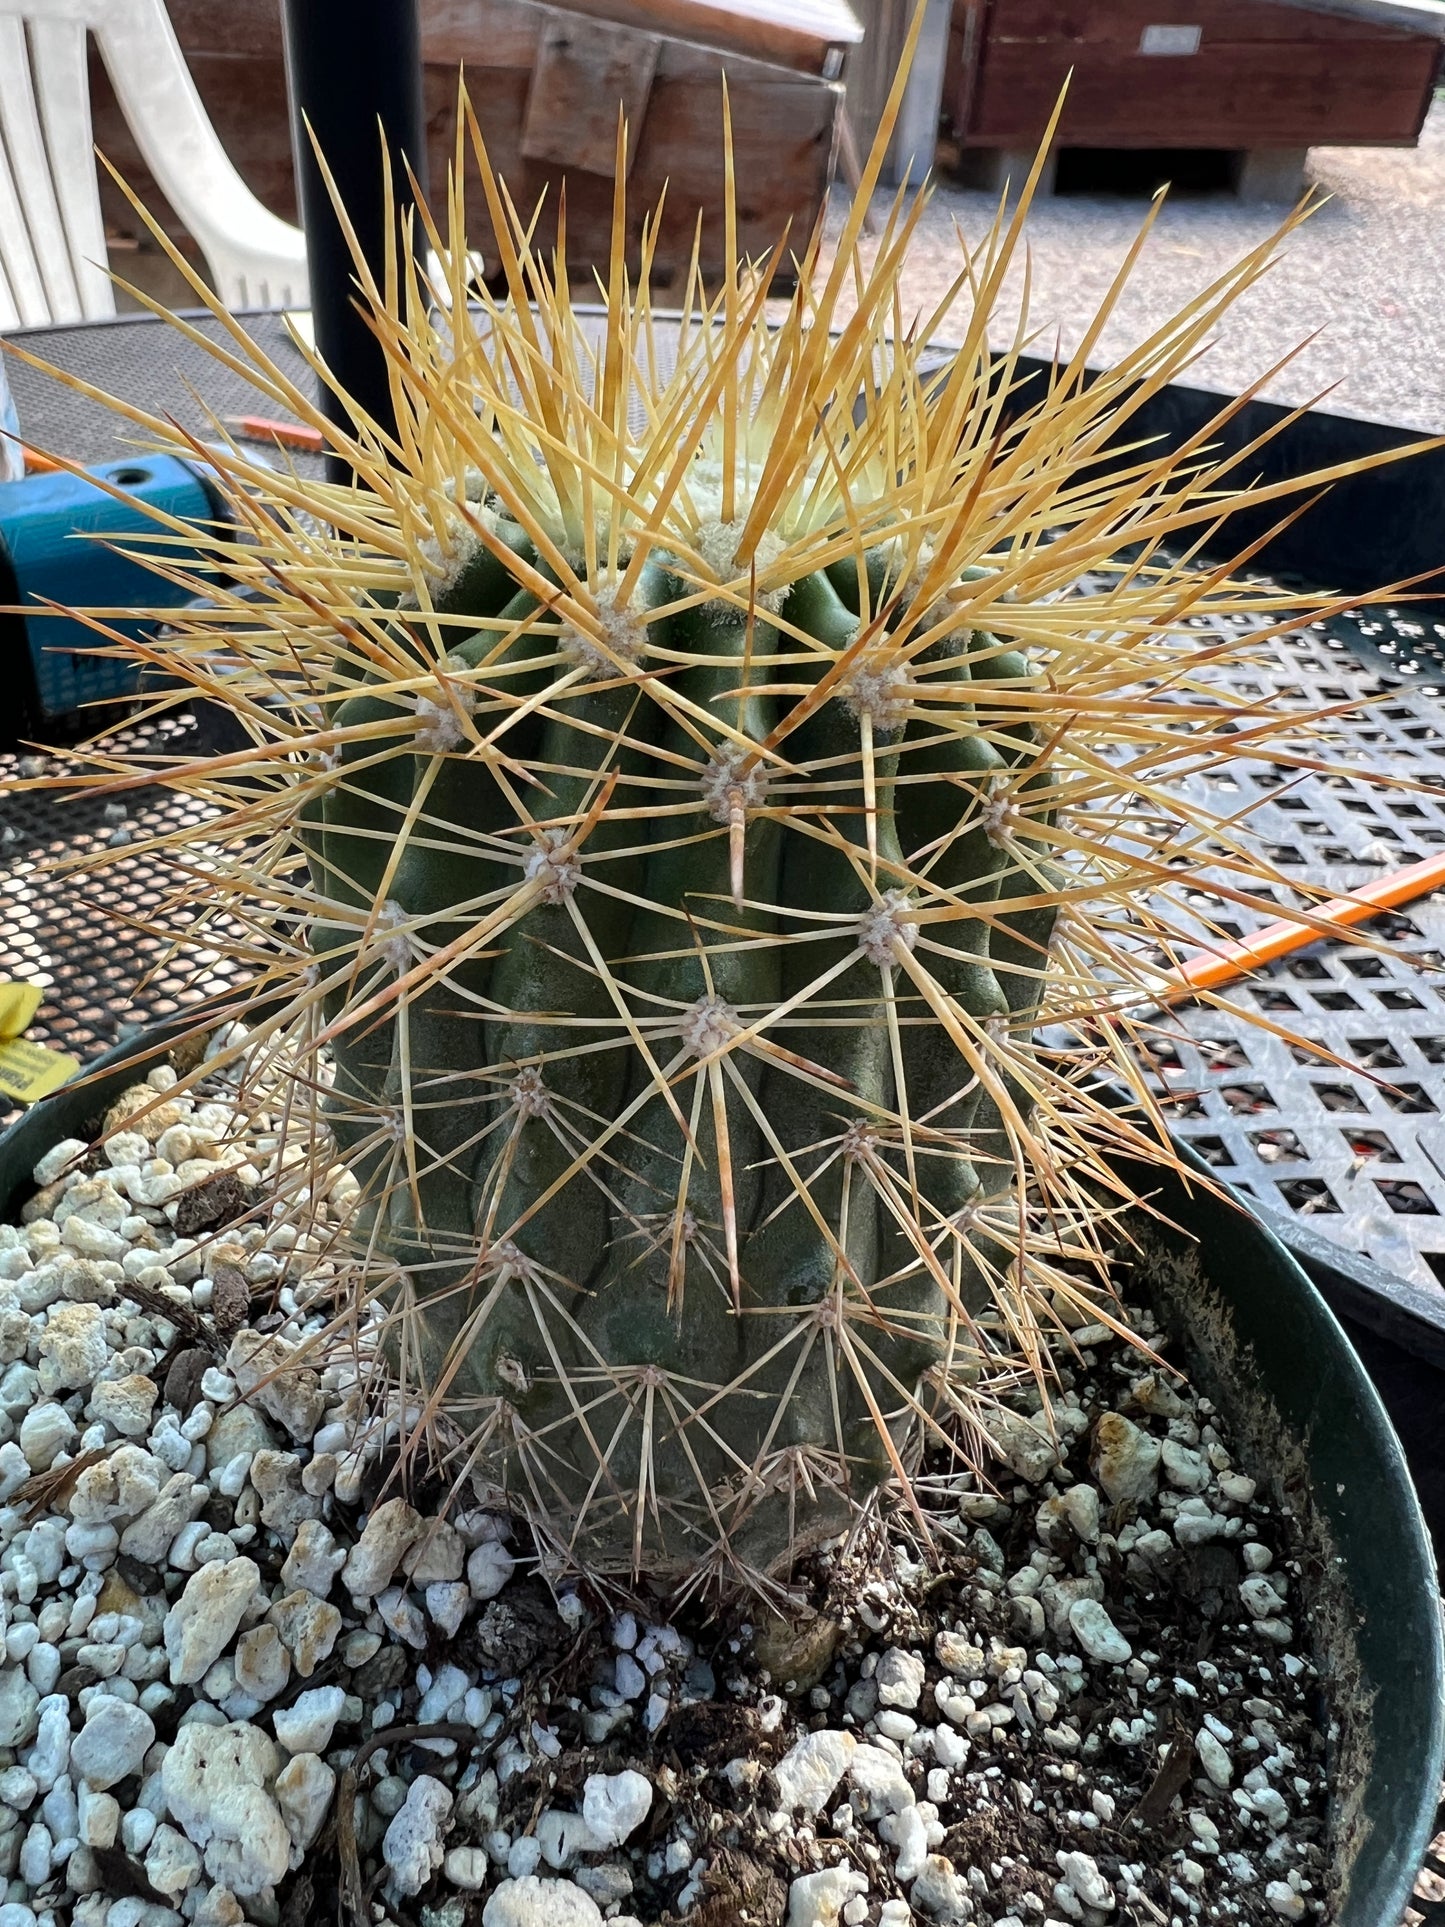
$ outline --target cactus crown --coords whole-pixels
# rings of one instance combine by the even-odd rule
[[[1180,892],[1209,851],[1220,903],[1263,904],[1282,883],[1236,813],[1219,816],[1171,783],[1237,757],[1303,764],[1308,717],[1259,715],[1219,675],[1317,606],[1195,563],[1194,546],[1243,490],[1204,432],[1175,453],[1142,446],[1099,468],[1139,402],[1185,368],[1274,251],[1260,246],[1109,372],[1084,378],[1104,311],[1073,359],[1024,384],[1024,319],[1001,354],[986,339],[1027,207],[1002,212],[935,315],[904,315],[898,277],[927,197],[900,193],[871,244],[861,235],[892,112],[832,255],[815,232],[781,314],[766,299],[776,264],[738,261],[729,199],[728,272],[711,293],[694,270],[675,321],[649,302],[650,230],[630,278],[621,193],[600,311],[574,308],[560,242],[544,259],[462,105],[508,292],[468,297],[464,206],[454,181],[445,235],[426,221],[451,283],[428,289],[408,261],[361,285],[391,366],[398,429],[337,430],[230,320],[227,350],[271,399],[317,425],[368,485],[345,489],[263,467],[237,446],[218,457],[238,525],[209,538],[226,586],[145,649],[174,687],[155,707],[220,693],[251,739],[240,757],[131,765],[97,747],[69,781],[159,781],[200,797],[206,820],[168,836],[193,937],[253,962],[252,1061],[285,1061],[299,1158],[280,1182],[298,1202],[338,1155],[361,1182],[346,1262],[357,1289],[340,1324],[447,1462],[529,1514],[560,1556],[598,1568],[759,1577],[891,1481],[904,1492],[927,1442],[969,1455],[1000,1379],[1033,1370],[1047,1399],[1049,1340],[1074,1305],[1108,1319],[1104,1261],[1123,1196],[1109,1156],[1173,1157],[1129,1047],[1182,951]],[[972,297],[958,349],[927,348],[954,296]],[[1110,1110],[1090,1089],[1101,1070],[1133,1086],[1134,1110]],[[163,447],[186,439],[135,408],[124,411]]]

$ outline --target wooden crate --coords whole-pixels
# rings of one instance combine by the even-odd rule
[[[722,73],[727,72],[737,163],[740,246],[764,256],[788,227],[799,252],[822,206],[833,170],[842,84],[629,31],[625,42],[595,22],[508,0],[421,0],[425,95],[432,200],[440,205],[455,144],[457,79],[461,65],[493,159],[520,208],[529,211],[547,193],[539,235],[551,247],[560,190],[565,176],[569,265],[580,279],[607,260],[614,187],[611,171],[618,97],[645,102],[633,132],[627,196],[634,259],[644,217],[668,190],[656,258],[655,289],[681,291],[699,213],[703,216],[704,267],[716,270],[723,243]],[[169,0],[171,16],[199,91],[227,152],[258,198],[284,218],[296,219],[279,0]],[[97,58],[92,54],[91,75],[96,143],[179,238],[186,238],[145,167]],[[136,231],[137,219],[117,190],[102,181],[106,223],[121,233]],[[471,193],[472,244],[495,261],[482,195]],[[650,89],[636,88],[640,61],[651,69]]]
[[[1441,44],[1434,35],[1379,20],[1261,0],[1025,0],[956,0],[944,94],[945,121],[964,148],[1029,151],[1036,147],[1067,76],[1073,73],[1058,137],[1060,146],[1163,149],[1302,150],[1314,145],[1415,144],[1440,70]]]

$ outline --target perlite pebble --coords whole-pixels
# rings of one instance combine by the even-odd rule
[[[803,1735],[772,1770],[783,1811],[800,1809],[809,1817],[820,1812],[829,1800],[846,1770],[858,1743],[855,1735],[842,1731],[823,1730]]]
[[[195,1572],[165,1618],[163,1634],[165,1649],[170,1661],[170,1680],[173,1685],[191,1685],[202,1678],[211,1665],[231,1643],[260,1582],[260,1570],[252,1559],[242,1556],[208,1563]]]
[[[1115,1904],[1114,1890],[1110,1882],[1101,1872],[1094,1857],[1080,1851],[1058,1852],[1056,1858],[1065,1882],[1083,1906],[1102,1911],[1112,1910]]]
[[[803,1875],[791,1881],[786,1927],[838,1927],[844,1906],[852,1896],[866,1894],[869,1884],[865,1876],[846,1864]]]
[[[1195,1743],[1199,1761],[1210,1781],[1222,1790],[1229,1788],[1233,1775],[1233,1763],[1228,1752],[1208,1726],[1202,1726],[1196,1734]]]
[[[1286,1604],[1285,1600],[1272,1582],[1261,1573],[1255,1573],[1240,1583],[1238,1590],[1242,1601],[1252,1618],[1258,1621],[1270,1618],[1280,1613]]]
[[[49,1469],[59,1451],[70,1449],[77,1432],[74,1421],[60,1403],[46,1400],[31,1407],[20,1422],[19,1443],[29,1470],[37,1472]]]
[[[488,1856],[483,1848],[475,1846],[459,1846],[446,1851],[443,1862],[443,1878],[450,1885],[465,1891],[478,1891],[486,1882],[489,1865]]]
[[[1092,1467],[1099,1485],[1110,1502],[1116,1504],[1128,1500],[1138,1503],[1153,1498],[1157,1490],[1161,1448],[1158,1441],[1117,1412],[1107,1412],[1099,1420],[1095,1431]]]
[[[895,1755],[876,1745],[865,1743],[856,1747],[847,1767],[847,1776],[866,1818],[872,1820],[914,1803],[916,1796]]]
[[[70,1748],[71,1771],[98,1793],[105,1791],[139,1771],[147,1751],[155,1741],[156,1731],[153,1720],[139,1708],[108,1694],[102,1698],[91,1698],[84,1727],[76,1736]]]
[[[1290,1921],[1300,1921],[1309,1909],[1304,1896],[1285,1881],[1272,1881],[1266,1884],[1265,1899],[1270,1908],[1283,1919]]]
[[[591,1774],[584,1784],[582,1816],[602,1849],[620,1846],[646,1818],[653,1800],[653,1788],[645,1775],[632,1769],[611,1775]]]
[[[483,1927],[601,1927],[603,1916],[595,1901],[581,1889],[569,1881],[539,1878],[533,1875],[504,1880],[489,1897],[482,1914]]]
[[[1132,1647],[1119,1631],[1102,1603],[1092,1598],[1078,1598],[1068,1608],[1068,1623],[1081,1647],[1089,1657],[1103,1664],[1121,1665],[1132,1657]]]
[[[506,1547],[495,1541],[487,1541],[475,1547],[468,1557],[466,1567],[466,1579],[472,1598],[480,1602],[489,1600],[497,1596],[510,1581],[516,1562]]]
[[[925,1815],[917,1804],[884,1817],[878,1824],[879,1837],[895,1851],[894,1876],[901,1885],[909,1885],[922,1870],[928,1855],[929,1846],[928,1827]]]
[[[881,1703],[885,1706],[906,1709],[916,1708],[920,1700],[925,1679],[925,1665],[919,1656],[895,1647],[885,1652],[879,1660],[874,1677]]]
[[[391,1873],[394,1886],[402,1894],[415,1895],[427,1884],[443,1857],[445,1835],[454,1802],[451,1790],[433,1776],[421,1774],[412,1782],[403,1806],[389,1824],[382,1845],[382,1856]]]
[[[266,1789],[274,1781],[282,1760],[273,1740],[248,1722],[211,1725],[195,1721],[182,1725],[161,1766],[161,1789],[171,1817],[202,1852],[207,1873],[242,1899],[260,1895],[283,1877],[290,1865],[291,1841],[278,1807]]]
[[[341,1686],[332,1685],[306,1689],[286,1708],[277,1710],[273,1718],[276,1739],[290,1753],[323,1753],[330,1744],[333,1730],[344,1709],[346,1694]]]
[[[89,1148],[86,1142],[72,1138],[62,1138],[41,1157],[33,1168],[32,1176],[36,1185],[44,1189],[62,1175],[72,1163],[86,1154]]]
[[[1056,1448],[1045,1427],[1005,1408],[993,1414],[989,1423],[990,1434],[1000,1457],[1021,1478],[1036,1484],[1048,1474],[1056,1459]]]
[[[96,1305],[62,1305],[51,1312],[39,1341],[39,1379],[42,1390],[52,1393],[91,1385],[107,1363],[108,1351],[104,1313]]]
[[[336,1781],[336,1772],[315,1753],[303,1752],[293,1757],[277,1776],[272,1791],[292,1843],[291,1862],[293,1868],[299,1866],[306,1851],[315,1841],[329,1812]]]
[[[603,1850],[603,1843],[593,1832],[582,1815],[558,1809],[548,1809],[538,1816],[535,1832],[542,1858],[550,1868],[561,1870],[571,1867],[580,1854],[597,1852]]]

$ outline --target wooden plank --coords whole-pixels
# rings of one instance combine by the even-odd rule
[[[862,28],[844,0],[567,0],[567,11],[681,40],[722,53],[741,55],[798,72],[832,79],[841,75],[848,51],[862,39]]]
[[[1289,48],[1202,46],[1197,56],[1160,59],[1093,45],[1081,59],[1078,49],[990,39],[965,145],[1007,148],[1028,147],[1039,139],[1068,72],[1073,69],[1059,137],[1060,145],[1234,148],[1409,143],[1417,136],[1439,63],[1439,47],[1431,41],[1359,42],[1345,48],[1306,42]]]
[[[1445,0],[1283,0],[1283,4],[1293,7],[1315,9],[1323,13],[1339,15],[1357,21],[1366,21],[1445,39]]]
[[[568,11],[616,24],[675,37],[695,46],[804,73],[836,77],[848,50],[863,39],[863,26],[846,0],[568,0]],[[421,0],[423,61],[481,59],[488,64],[513,64],[509,58],[498,59],[484,37],[535,45],[542,23],[541,10],[516,0],[506,6],[472,0]],[[282,48],[279,0],[168,0],[168,8],[183,49],[212,53],[263,54]]]
[[[629,173],[644,136],[644,119],[661,46],[660,37],[551,12],[538,44],[519,147],[526,159],[576,168],[611,178],[615,176],[619,110],[629,130],[625,164]]]
[[[1008,0],[992,9],[990,42],[1067,42],[1077,46],[1109,45],[1137,49],[1145,25],[1196,23],[1201,29],[1202,48],[1218,43],[1230,44],[1323,42],[1353,45],[1373,40],[1399,45],[1404,35],[1396,28],[1264,0]]]

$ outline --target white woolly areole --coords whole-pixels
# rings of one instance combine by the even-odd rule
[[[541,895],[544,902],[557,905],[574,895],[582,875],[581,863],[569,848],[569,838],[565,832],[553,829],[542,832],[542,847],[534,849],[524,865],[524,879],[529,882],[542,881]]]
[[[987,840],[996,848],[1007,848],[1012,842],[1022,822],[1022,816],[1015,801],[1010,779],[1003,774],[996,774],[989,780],[988,791],[981,810],[981,820]]]
[[[740,1027],[736,1010],[719,997],[708,995],[699,999],[684,1014],[677,1033],[683,1043],[694,1055],[702,1057],[724,1049],[737,1033]]]
[[[715,752],[700,781],[701,790],[711,816],[717,823],[726,824],[758,807],[766,797],[768,785],[767,772],[760,761],[754,761],[750,768],[744,769],[745,756],[732,748]]]
[[[457,510],[449,506],[434,513],[431,534],[417,541],[414,553],[420,561],[429,592],[434,599],[453,587],[484,545],[467,519]],[[485,521],[490,528],[496,529],[497,519],[492,510],[473,498],[467,489],[467,512],[473,521]],[[415,598],[403,598],[402,606],[415,606]]]
[[[877,1154],[878,1136],[876,1128],[871,1124],[862,1120],[854,1120],[846,1129],[842,1142],[842,1152],[845,1162],[854,1165],[875,1163]]]
[[[567,622],[562,625],[558,641],[562,653],[587,671],[590,680],[618,675],[616,657],[628,664],[640,661],[646,642],[646,626],[629,606],[617,602],[619,584],[614,582],[596,585],[592,591],[597,609],[597,620],[611,656],[594,639]]]
[[[906,890],[889,890],[858,921],[855,927],[860,949],[867,958],[880,966],[896,962],[895,945],[900,943],[910,951],[916,946],[919,924],[907,914],[913,907]]]
[[[875,650],[864,657],[840,686],[839,693],[851,711],[861,719],[867,717],[875,732],[894,735],[905,727],[916,687],[910,664],[902,657]]]
[[[887,536],[869,546],[883,552],[889,596],[897,596],[905,606],[913,604],[935,559],[937,547],[931,538],[925,536],[915,548],[903,536]],[[948,610],[946,601],[936,601],[929,610],[916,609],[912,611],[914,629],[932,627]]]
[[[380,947],[388,965],[397,976],[405,974],[415,960],[412,937],[402,928],[411,921],[409,914],[395,899],[387,899],[375,920],[375,928],[381,935]]]
[[[457,713],[458,709],[468,715],[473,713],[477,698],[476,690],[468,684],[449,682],[434,695],[419,691],[413,700],[417,717],[416,746],[419,751],[442,754],[460,747],[467,739]],[[468,666],[460,656],[452,655],[446,658],[445,669],[464,673]]]
[[[552,1110],[552,1099],[539,1070],[534,1067],[527,1067],[514,1078],[507,1089],[513,1109],[526,1118],[544,1117]]]
[[[747,564],[738,560],[738,544],[745,526],[745,520],[740,518],[725,522],[710,517],[700,522],[695,541],[697,552],[718,582],[732,582],[749,577],[754,563],[759,577],[763,576],[782,554],[786,546],[784,539],[772,530],[765,530],[760,537]],[[782,608],[788,593],[788,584],[757,593],[755,600],[759,609],[774,615]],[[713,598],[703,606],[710,613],[737,614],[737,605],[722,598]]]

